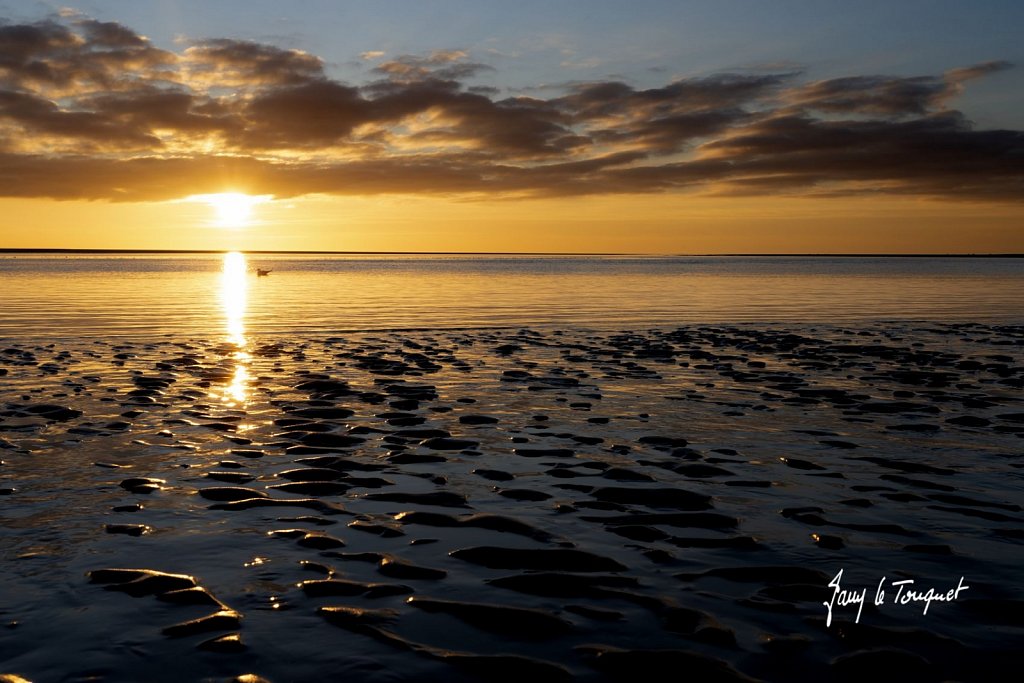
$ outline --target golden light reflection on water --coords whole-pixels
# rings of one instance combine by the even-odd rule
[[[247,342],[245,335],[245,316],[247,307],[248,269],[245,256],[238,252],[231,252],[224,255],[221,279],[220,296],[225,318],[225,325],[229,342],[237,348],[233,353],[234,368],[231,380],[219,393],[221,399],[230,405],[244,404],[247,400],[249,376],[248,367],[251,356],[246,350]]]
[[[222,272],[220,295],[225,317],[229,341],[239,347],[244,347],[246,343],[244,321],[247,303],[247,266],[245,256],[238,252],[225,253]]]
[[[222,396],[225,401],[234,404],[243,404],[247,401],[248,382],[250,378],[246,365],[250,357],[247,353],[239,351],[235,353],[236,366],[230,383],[224,388]]]

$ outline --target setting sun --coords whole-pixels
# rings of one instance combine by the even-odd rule
[[[236,228],[250,225],[253,206],[270,200],[266,195],[257,196],[236,192],[223,193],[196,195],[187,198],[191,201],[205,202],[215,210],[216,216],[214,224],[220,227]]]

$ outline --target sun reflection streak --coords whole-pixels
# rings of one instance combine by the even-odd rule
[[[247,341],[245,334],[245,315],[247,307],[248,271],[245,256],[237,251],[225,254],[222,268],[220,296],[224,312],[228,341],[236,347],[233,356],[235,367],[230,383],[222,389],[221,398],[230,404],[243,404],[247,399],[249,374],[247,365],[252,356],[246,351]]]
[[[246,364],[250,358],[250,355],[240,351],[235,353],[236,366],[231,381],[224,389],[222,396],[224,400],[230,403],[240,404],[245,403],[247,399],[248,381],[250,378]]]
[[[239,347],[244,347],[246,343],[245,336],[244,320],[247,304],[247,266],[245,256],[238,252],[225,253],[221,281],[221,300],[225,315],[229,341]]]

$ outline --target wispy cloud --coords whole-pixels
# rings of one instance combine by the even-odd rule
[[[1020,202],[1024,195],[1024,132],[1008,130],[978,130],[950,105],[970,81],[1009,68],[1007,62],[991,62],[918,77],[863,75],[812,82],[793,69],[718,74],[641,89],[616,79],[532,90],[537,97],[504,97],[484,80],[494,70],[460,49],[388,58],[377,50],[359,56],[375,62],[369,81],[352,85],[333,79],[318,56],[263,43],[222,38],[192,42],[175,51],[162,50],[126,26],[72,14],[36,23],[0,25],[0,195],[159,201],[240,186],[254,193],[293,196],[304,194],[439,193],[509,197],[658,192],[832,195],[874,193]]]

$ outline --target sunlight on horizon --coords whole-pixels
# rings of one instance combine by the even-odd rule
[[[214,209],[215,214],[214,225],[224,228],[240,228],[249,226],[252,222],[252,214],[254,206],[271,201],[271,195],[250,195],[239,192],[226,192],[220,193],[193,195],[184,200],[188,201],[205,203]]]

